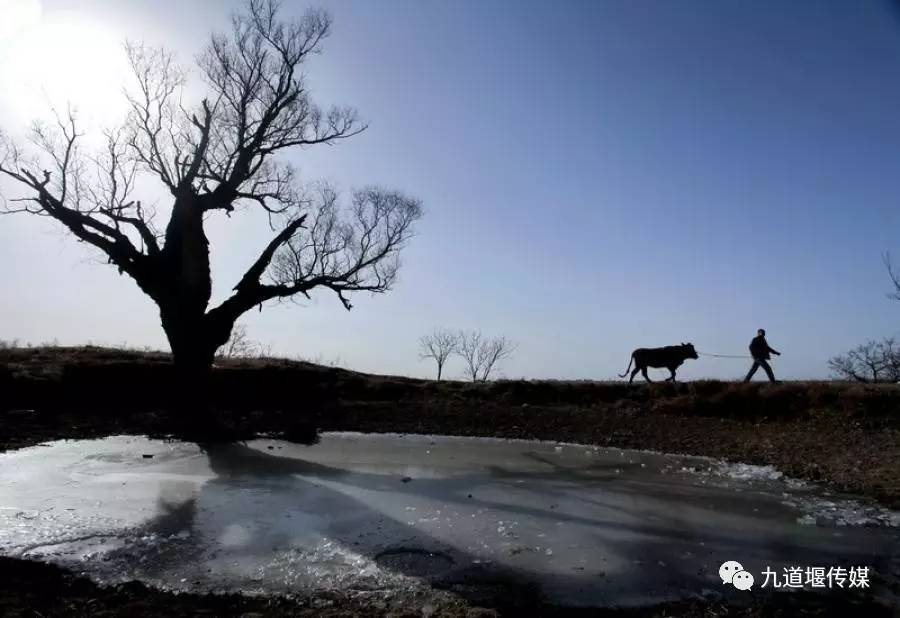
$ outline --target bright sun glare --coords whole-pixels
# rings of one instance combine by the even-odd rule
[[[41,0],[0,0],[0,92],[4,93],[2,103],[6,111],[18,117],[45,116],[51,104],[63,111],[68,103],[78,110],[79,116],[86,124],[112,124],[118,120],[125,108],[122,90],[128,75],[122,37],[106,28],[96,18],[73,10],[48,12],[43,10]]]

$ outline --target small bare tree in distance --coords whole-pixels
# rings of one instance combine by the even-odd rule
[[[888,338],[881,341],[870,341],[860,345],[843,355],[835,356],[828,361],[829,368],[840,378],[865,383],[894,382],[900,381],[900,349],[893,338]]]
[[[228,339],[225,344],[218,349],[217,356],[230,359],[239,358],[247,358],[256,355],[260,348],[258,344],[249,337],[245,324],[235,324]]]
[[[883,260],[894,288],[893,292],[889,293],[889,297],[895,300],[900,300],[900,275],[892,260],[891,255],[888,251],[883,254]]]
[[[464,360],[466,367],[466,375],[474,382],[486,382],[499,361],[510,357],[517,347],[512,341],[503,336],[490,338],[484,337],[478,329],[470,331],[461,331],[458,335],[458,343],[456,353]]]
[[[311,9],[294,21],[280,20],[278,0],[247,0],[243,10],[233,16],[229,33],[212,35],[196,62],[205,87],[205,99],[190,104],[185,88],[187,75],[168,51],[129,43],[127,53],[137,84],[127,95],[130,111],[123,125],[105,133],[105,146],[97,153],[85,151],[82,130],[74,113],[58,114],[55,123],[34,125],[28,148],[0,133],[0,173],[23,193],[3,198],[0,211],[51,217],[76,238],[101,252],[108,262],[130,278],[155,303],[186,393],[201,393],[216,350],[226,343],[237,319],[251,308],[326,289],[349,311],[351,294],[363,291],[376,293],[390,290],[398,275],[400,253],[422,213],[419,201],[393,190],[372,186],[352,192],[350,203],[342,206],[335,190],[325,185],[303,187],[286,155],[317,145],[337,143],[366,129],[351,107],[323,109],[314,103],[304,75],[307,61],[318,53],[331,31],[331,18],[325,10]],[[210,307],[212,280],[207,222],[215,216],[246,210],[266,215],[274,234],[220,304]],[[158,209],[137,194],[154,185],[169,197]]]
[[[420,359],[432,359],[436,362],[437,368],[437,380],[440,381],[442,376],[443,368],[447,360],[457,349],[459,338],[459,334],[454,331],[446,329],[434,329],[433,333],[421,337],[419,341],[420,355]]]

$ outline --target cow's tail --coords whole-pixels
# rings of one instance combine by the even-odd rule
[[[629,363],[624,374],[619,374],[619,378],[623,378],[627,376],[631,368],[632,364],[634,360],[634,354],[632,354],[631,359],[630,357]]]

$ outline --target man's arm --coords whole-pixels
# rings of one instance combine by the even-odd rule
[[[770,346],[769,346],[767,342],[767,347],[769,352],[779,356],[782,354],[776,350]]]

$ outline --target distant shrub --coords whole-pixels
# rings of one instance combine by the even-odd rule
[[[900,418],[900,389],[895,386],[874,386],[856,385],[841,389],[838,399],[844,411],[848,413],[865,417],[889,417]]]

